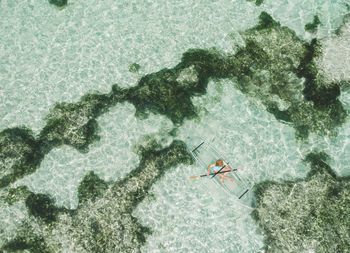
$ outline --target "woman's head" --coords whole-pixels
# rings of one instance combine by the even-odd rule
[[[220,159],[216,161],[215,166],[223,166],[223,161]]]

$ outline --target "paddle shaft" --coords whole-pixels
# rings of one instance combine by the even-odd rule
[[[212,175],[219,174],[233,171],[237,171],[237,169],[232,169],[234,170],[224,171],[220,171],[215,173],[211,173],[208,175],[207,174],[198,176],[193,176],[189,178],[205,177],[210,175]]]

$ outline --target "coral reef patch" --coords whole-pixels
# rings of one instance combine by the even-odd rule
[[[278,120],[291,123],[296,130],[296,136],[305,139],[311,131],[321,135],[334,134],[339,126],[344,123],[347,113],[338,99],[340,92],[339,83],[327,81],[318,71],[314,62],[315,57],[322,53],[317,40],[307,43],[296,36],[295,32],[273,20],[271,16],[263,11],[260,16],[258,25],[241,33],[247,47],[241,49],[235,56],[238,66],[245,66],[245,68],[236,68],[240,70],[236,75],[238,79],[238,88],[243,92],[260,100],[269,112],[273,113]]]
[[[72,146],[82,152],[87,152],[89,144],[98,139],[97,133],[98,125],[95,119],[106,111],[109,107],[112,101],[109,95],[105,95],[96,93],[85,94],[78,103],[65,103],[65,102],[56,104],[49,114],[46,118],[47,124],[40,133],[39,142],[47,147],[46,149],[50,149],[64,144]]]
[[[265,241],[268,252],[348,252],[350,249],[350,177],[345,178],[337,177],[330,167],[327,163],[327,155],[322,152],[312,152],[306,156],[305,161],[310,164],[311,169],[308,175],[305,179],[280,183],[274,182],[264,182],[259,184],[256,188],[255,192],[257,200],[257,206],[253,214],[256,221],[263,231],[266,237]]]
[[[136,86],[129,88],[121,88],[116,84],[112,85],[112,90],[109,94],[92,93],[86,94],[77,103],[57,103],[46,117],[47,123],[36,140],[29,130],[16,128],[4,130],[0,135],[0,141],[5,143],[1,146],[0,167],[1,174],[0,181],[0,187],[4,187],[13,182],[17,179],[36,170],[44,156],[53,148],[63,145],[69,145],[82,152],[88,152],[89,145],[98,139],[98,125],[96,119],[110,108],[118,103],[128,101],[136,107],[136,116],[143,118],[150,112],[162,114],[168,117],[175,125],[179,125],[186,119],[192,119],[197,117],[196,109],[192,103],[191,97],[205,94],[209,79],[231,78],[237,80],[236,87],[248,96],[260,101],[270,113],[283,123],[290,124],[295,128],[297,138],[306,139],[311,132],[322,135],[336,135],[338,127],[344,123],[347,113],[338,99],[342,85],[341,81],[330,80],[319,73],[316,62],[322,54],[322,49],[316,39],[308,43],[297,37],[294,31],[279,24],[267,12],[262,12],[259,18],[259,23],[254,27],[240,33],[246,45],[238,49],[234,55],[223,54],[214,48],[208,49],[191,49],[184,53],[179,64],[171,69],[163,69],[155,73],[147,74],[141,78]],[[20,152],[10,151],[12,145],[18,145]],[[18,133],[19,137],[15,137],[14,133]],[[22,147],[20,141],[24,143]]]
[[[31,217],[17,230],[16,236],[3,245],[2,250],[14,251],[27,249],[33,252],[59,252],[68,249],[73,252],[139,252],[142,246],[151,230],[141,225],[131,213],[136,207],[147,195],[150,188],[168,169],[181,163],[189,164],[193,161],[183,142],[175,141],[168,147],[162,148],[154,143],[139,150],[141,160],[139,166],[129,173],[128,177],[114,183],[106,183],[91,172],[84,179],[79,188],[79,197],[81,197],[78,208],[70,211],[60,210],[54,206],[54,201],[48,196],[41,194],[30,194],[25,201]]]

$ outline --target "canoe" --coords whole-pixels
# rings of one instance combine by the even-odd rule
[[[227,193],[231,196],[233,196],[239,200],[245,200],[249,198],[250,192],[252,187],[248,180],[244,178],[241,174],[240,170],[234,170],[238,168],[233,168],[231,163],[222,155],[208,142],[203,141],[191,149],[190,152],[193,157],[196,161],[199,166],[207,173],[209,165],[214,164],[218,159],[222,160],[232,167],[233,171],[231,171],[226,175],[232,178],[236,181],[234,183],[230,180],[224,179],[224,184],[222,184],[220,180],[220,176],[216,175],[211,175],[206,178],[212,180],[223,189]]]

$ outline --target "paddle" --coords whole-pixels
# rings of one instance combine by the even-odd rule
[[[211,173],[208,175],[207,174],[198,176],[192,176],[189,178],[195,178],[209,176],[210,175],[214,175],[220,173],[224,173],[232,171],[237,171],[237,169],[233,169],[233,170],[218,172],[214,173]]]

